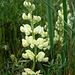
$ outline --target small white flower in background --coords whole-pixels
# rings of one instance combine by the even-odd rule
[[[57,26],[54,28],[56,29],[54,33],[55,33],[54,42],[55,43],[57,43],[59,40],[62,44],[63,42],[63,38],[62,40],[64,33],[63,35],[64,32],[62,28],[59,28],[59,26],[62,27],[64,27],[64,23],[60,18],[59,16],[57,20],[56,23]],[[63,10],[63,3],[60,4],[61,9],[59,11],[58,9],[58,14],[60,15],[62,19],[64,19]],[[67,22],[69,26],[71,26],[70,19],[71,13],[69,13],[67,14],[68,18],[67,16]],[[67,5],[67,9],[69,12],[70,9],[68,3],[66,3]],[[58,31],[60,35],[60,39],[58,33]]]
[[[63,43],[63,38],[61,36],[60,39],[61,43]]]
[[[61,2],[60,7],[63,7],[63,3],[62,4]]]
[[[48,48],[47,49],[49,50],[50,49],[50,45],[46,47]]]
[[[45,54],[45,53],[41,51],[42,52],[40,52],[36,55],[36,59],[40,62],[47,62],[48,61],[48,57],[44,58]]]
[[[25,21],[26,20],[28,19],[27,15],[24,13],[23,12],[22,17]]]
[[[56,37],[58,34],[58,32],[55,30],[54,32]]]
[[[5,50],[6,50],[10,47],[7,45],[4,46]]]
[[[68,16],[69,19],[71,17],[71,13],[69,13]]]
[[[44,52],[47,48],[43,48]]]
[[[70,8],[69,5],[67,5],[67,9],[69,12]]]
[[[22,39],[22,43],[23,47],[25,47],[29,46],[29,43],[24,39]]]

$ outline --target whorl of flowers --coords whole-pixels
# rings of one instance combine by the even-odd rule
[[[32,14],[32,13],[35,9],[35,5],[30,3],[29,1],[24,1],[23,5],[27,8],[29,12],[28,15],[25,13],[22,14],[23,21],[24,20],[29,20],[30,21],[30,25],[28,24],[22,24],[24,25],[20,27],[20,31],[23,33],[25,33],[25,37],[26,38],[22,39],[22,46],[24,47],[28,47],[26,48],[27,50],[25,50],[25,53],[22,53],[22,57],[25,59],[28,59],[33,61],[33,65],[34,65],[32,69],[32,70],[28,68],[24,68],[25,73],[24,71],[22,74],[23,75],[41,75],[40,72],[40,70],[36,72],[33,71],[35,67],[35,63],[37,63],[37,61],[40,62],[47,62],[49,58],[47,57],[45,57],[45,52],[41,51],[38,50],[45,50],[43,51],[51,49],[50,48],[48,34],[49,33],[45,31],[45,28],[40,26],[40,25],[34,28],[34,26],[35,26],[37,22],[41,21],[41,17],[36,15],[37,16],[33,15]],[[35,37],[37,34],[37,38]],[[28,48],[30,47],[30,49],[27,49]]]
[[[56,23],[57,26],[55,28],[56,30],[54,32],[54,43],[57,43],[59,40],[61,43],[62,46],[63,44],[63,37],[64,33],[63,29],[61,29],[64,28],[64,23],[58,16]],[[58,10],[58,13],[62,19],[64,19],[63,10],[63,2],[62,4],[61,2],[60,7],[62,9]],[[67,17],[67,21],[68,25],[72,26],[71,25],[70,20],[71,14],[72,13],[68,13]],[[69,12],[70,9],[68,3],[67,4],[67,11]],[[61,28],[59,27],[63,27]]]

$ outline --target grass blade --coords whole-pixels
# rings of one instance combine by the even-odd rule
[[[63,10],[64,20],[67,24],[67,7],[66,0],[63,0]],[[67,34],[64,30],[64,35],[63,40],[64,38],[63,43],[67,42],[67,35],[66,37]],[[63,50],[65,50],[62,52],[66,53],[64,51],[67,51],[66,50],[66,43],[63,47]],[[64,29],[67,30],[66,24],[64,22]],[[62,64],[64,60],[64,56],[63,55],[65,54],[62,54]]]
[[[52,15],[52,11],[47,5],[47,11],[48,17],[48,21],[49,33],[50,42],[51,50],[51,55],[52,59],[54,59],[53,50],[54,49],[53,42],[53,20]],[[51,0],[47,0],[47,2],[51,7]]]

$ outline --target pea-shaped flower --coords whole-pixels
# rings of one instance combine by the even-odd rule
[[[23,5],[26,7],[31,7],[31,3],[26,1],[24,1]]]
[[[36,59],[40,62],[47,62],[48,61],[48,57],[44,58],[45,54],[45,53],[41,51],[42,52],[40,52],[36,55]]]
[[[27,53],[22,53],[22,57],[25,59],[28,59],[29,57]]]
[[[29,46],[29,43],[26,41],[28,40],[22,39],[22,43],[23,47],[25,47]]]
[[[30,60],[34,60],[34,58],[35,54],[31,51],[30,50],[26,50],[26,53],[22,53],[22,57],[26,59],[29,58]]]
[[[36,41],[37,40],[33,39],[33,36],[28,36],[30,37],[27,36],[25,37],[28,42],[29,43],[31,48],[33,49]]]
[[[40,70],[35,72],[28,68],[24,68],[24,71],[26,72],[22,72],[22,75],[42,75],[40,73],[41,71]]]
[[[31,31],[32,33],[31,26],[27,24],[22,24],[24,25],[20,27],[20,31],[25,33],[26,35],[30,35]]]
[[[41,17],[39,16],[33,16],[33,22],[34,24],[40,21],[41,19]]]
[[[38,38],[36,42],[36,45],[39,45],[44,43],[44,39],[42,38]]]
[[[22,72],[22,75],[29,75],[25,72]]]
[[[44,28],[40,26],[36,26],[38,27],[34,28],[34,32],[33,30],[34,34],[42,34],[44,32]]]
[[[35,54],[29,50],[26,50],[26,52],[31,60],[35,60],[34,59]]]
[[[26,20],[28,19],[28,16],[24,13],[23,12],[22,17],[25,21]]]

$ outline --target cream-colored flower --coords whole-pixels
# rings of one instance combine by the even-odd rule
[[[47,41],[43,43],[43,47],[47,47],[48,45],[48,41]]]
[[[27,75],[42,75],[40,73],[41,71],[40,70],[35,72],[28,68],[24,68],[25,73],[27,73]]]
[[[48,45],[47,47],[48,51],[50,49],[50,45]]]
[[[22,25],[20,28],[20,31],[25,33],[25,29]]]
[[[23,24],[23,25],[25,29],[25,33],[26,35],[30,35],[31,31],[32,33],[31,26],[27,24]]]
[[[41,51],[42,52],[40,52],[36,55],[36,59],[40,62],[42,62],[43,59],[45,55],[45,53]]]
[[[29,75],[35,74],[35,72],[28,68],[24,68],[24,69],[27,74],[31,74]]]
[[[34,32],[33,30],[34,34],[42,34],[44,32],[44,28],[40,26],[36,26],[38,27],[34,28]]]
[[[29,57],[27,53],[22,53],[22,57],[26,59],[30,58]]]
[[[60,7],[63,7],[63,3],[62,4],[61,2]]]
[[[42,38],[38,38],[36,42],[36,45],[40,45],[44,43],[44,39]]]
[[[28,55],[31,60],[35,60],[34,59],[35,54],[29,50],[26,50],[27,55]]]
[[[39,75],[41,71],[40,70],[36,72],[36,75]]]
[[[28,18],[26,14],[24,13],[23,12],[22,17],[25,21],[27,18]]]
[[[32,38],[34,37],[32,36],[27,37],[29,36],[27,36],[25,37],[27,41],[30,45],[30,46],[33,50],[35,43],[36,45],[36,40]]]
[[[25,72],[22,72],[22,75],[29,75]]]
[[[32,10],[35,10],[35,6],[36,5],[32,4]]]
[[[34,16],[33,14],[33,22],[34,24],[40,21],[41,19],[41,17],[39,16]]]
[[[45,57],[44,59],[45,53],[41,51],[42,52],[40,52],[36,55],[36,59],[40,62],[47,62],[48,61],[48,57]]]
[[[24,1],[23,5],[26,7],[30,7],[31,5],[31,3],[29,2]]]
[[[43,44],[41,44],[39,45],[38,46],[39,49],[43,49]]]
[[[44,62],[47,62],[49,58],[48,57],[45,57],[45,59],[44,57],[42,61]]]
[[[31,20],[31,15],[32,14],[28,13],[28,20]]]
[[[29,46],[29,43],[24,39],[22,39],[22,43],[23,47],[25,47]]]
[[[47,32],[42,31],[44,32],[41,33],[41,37],[47,37]]]
[[[29,46],[33,49],[34,48],[34,44],[32,44]]]
[[[47,48],[43,48],[44,52]]]
[[[29,44],[34,44],[34,41],[33,36],[28,36],[30,37],[27,36],[25,37]]]

